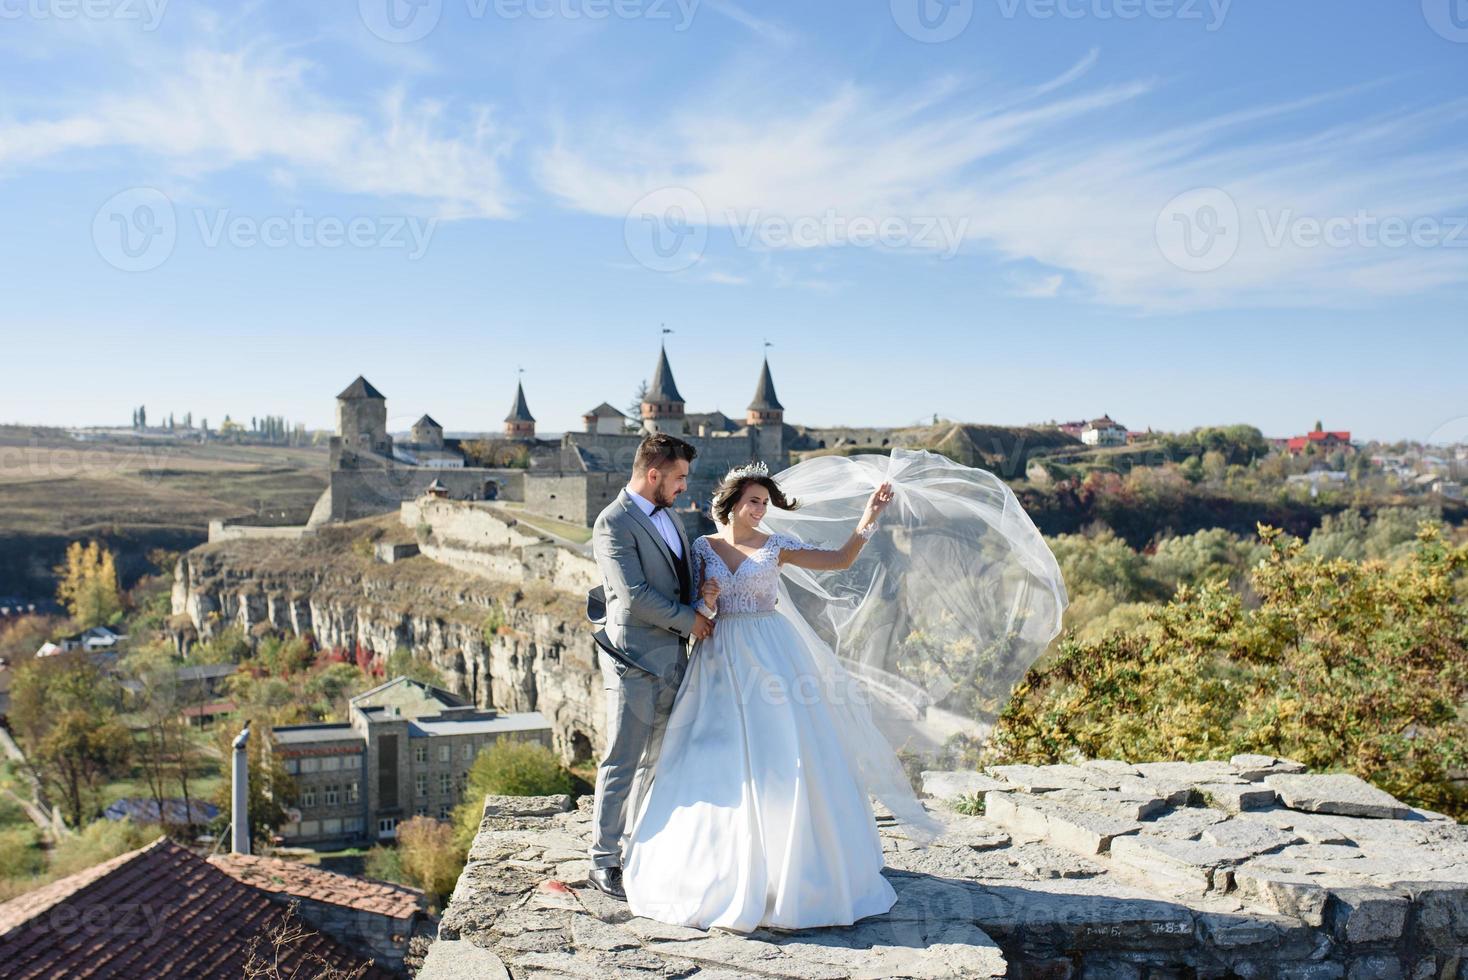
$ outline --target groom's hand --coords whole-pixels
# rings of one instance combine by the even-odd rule
[[[712,635],[714,628],[714,622],[701,613],[697,613],[695,623],[690,634],[696,639],[706,639]]]

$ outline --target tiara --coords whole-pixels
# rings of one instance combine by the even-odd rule
[[[763,461],[755,461],[731,468],[725,475],[725,481],[750,477],[768,477],[768,466]]]

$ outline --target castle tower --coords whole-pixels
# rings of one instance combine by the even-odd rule
[[[660,350],[660,357],[646,394],[641,404],[642,426],[644,433],[662,432],[679,436],[686,434],[685,403],[677,388],[664,346]]]
[[[754,397],[747,409],[746,425],[757,433],[758,457],[768,464],[781,465],[784,458],[783,435],[783,405],[778,401],[767,357],[764,362]]]
[[[411,433],[412,442],[417,445],[441,449],[444,445],[443,427],[434,420],[429,415],[425,414],[412,426]]]
[[[535,438],[535,420],[529,411],[522,384],[517,382],[517,390],[515,399],[510,412],[505,419],[505,434],[508,439],[517,440],[527,440]]]
[[[337,396],[337,433],[343,450],[361,453],[374,453],[385,456],[391,456],[391,440],[386,431],[386,408],[385,397],[361,375]]]

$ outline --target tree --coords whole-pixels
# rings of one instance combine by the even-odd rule
[[[58,600],[68,611],[76,625],[83,629],[107,623],[121,613],[122,606],[113,553],[92,540],[84,548],[80,542],[73,542],[68,546],[64,562],[55,569],[59,581],[57,591]]]
[[[1268,557],[1253,570],[1250,581],[1259,603],[1252,609],[1222,581],[1180,589],[1173,601],[1152,613],[1145,629],[1116,631],[1089,643],[1068,637],[1051,660],[1030,672],[1004,710],[990,743],[991,761],[1050,763],[1080,757],[1159,760],[1226,757],[1234,753],[1261,753],[1294,758],[1315,769],[1350,771],[1415,805],[1468,817],[1468,792],[1453,776],[1468,766],[1468,719],[1460,708],[1468,698],[1468,607],[1461,601],[1468,573],[1468,544],[1447,545],[1439,528],[1424,523],[1411,554],[1393,563],[1309,555],[1300,541],[1261,526]]]
[[[569,793],[572,787],[571,775],[549,749],[539,743],[500,736],[490,747],[479,753],[472,765],[462,803],[455,810],[455,824],[460,844],[466,847],[478,829],[483,809],[483,798],[488,795],[533,796]]]
[[[99,793],[105,783],[125,773],[132,751],[132,734],[116,717],[121,693],[115,681],[83,655],[37,658],[15,672],[9,718],[26,750],[27,761],[39,783],[60,801],[65,815],[74,828],[100,812]]]
[[[420,816],[398,824],[397,841],[401,870],[408,881],[429,895],[434,905],[441,907],[453,888],[464,865],[465,851],[456,845],[454,826],[448,822]]]
[[[128,669],[137,685],[134,696],[136,715],[141,722],[141,742],[138,755],[151,793],[159,808],[160,822],[164,819],[166,801],[174,798],[173,790],[176,786],[185,808],[185,822],[192,830],[192,795],[190,789],[190,773],[196,762],[196,752],[183,711],[189,704],[188,690],[179,690],[175,668],[165,650],[155,650],[150,655],[135,653],[128,658]]]
[[[287,806],[295,800],[295,782],[286,771],[282,760],[268,748],[273,738],[269,725],[252,724],[246,751],[248,787],[248,814],[251,840],[268,844],[279,826],[288,821]],[[233,741],[239,731],[233,726],[220,726],[216,734],[220,755],[221,781],[214,798],[221,811],[215,823],[219,832],[225,833],[232,822]]]

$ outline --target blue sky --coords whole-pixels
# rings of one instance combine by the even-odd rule
[[[126,423],[133,405],[218,419],[268,413],[329,427],[335,393],[361,372],[386,394],[395,428],[429,411],[451,431],[497,427],[520,369],[542,431],[564,430],[600,400],[623,406],[655,361],[661,323],[689,409],[741,411],[753,392],[765,340],[791,422],[901,425],[933,416],[1007,424],[1108,414],[1137,429],[1246,421],[1283,435],[1322,421],[1373,438],[1467,437],[1468,10],[1464,0],[1345,5],[1310,0],[892,0],[769,5],[719,0],[376,0],[230,5],[122,0],[0,0],[0,194],[10,233],[0,237],[0,421],[70,424]]]

